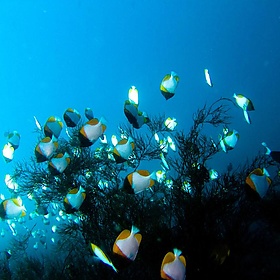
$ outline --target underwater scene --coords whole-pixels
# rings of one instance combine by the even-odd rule
[[[5,0],[0,2],[0,47],[1,139],[2,159],[0,171],[0,280],[13,280],[134,279],[160,280],[219,279],[279,279],[280,271],[280,120],[279,114],[280,94],[279,78],[280,54],[280,1],[250,0],[242,1],[198,0],[106,0],[102,1],[84,0],[31,0],[27,1]]]

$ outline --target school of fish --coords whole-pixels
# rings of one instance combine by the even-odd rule
[[[48,170],[53,176],[59,176],[66,170],[71,163],[71,156],[66,152],[59,152],[59,138],[64,127],[68,136],[71,137],[71,129],[80,126],[78,137],[81,149],[91,147],[98,141],[107,141],[106,135],[107,123],[104,117],[94,117],[93,110],[87,106],[83,114],[87,121],[83,123],[83,118],[76,108],[66,108],[62,118],[55,116],[50,116],[42,126],[34,115],[35,125],[42,135],[34,149],[34,154],[37,164],[41,164],[47,162]],[[169,135],[159,135],[155,132],[154,139],[160,150],[159,157],[161,162],[159,170],[137,169],[127,174],[123,181],[122,190],[131,195],[135,195],[147,191],[151,191],[156,183],[164,183],[166,187],[172,188],[172,180],[167,176],[170,168],[166,158],[169,150],[176,152],[176,143]],[[43,217],[44,224],[50,224],[50,215],[56,216],[57,222],[61,220],[78,222],[80,221],[70,214],[78,211],[88,195],[82,185],[70,187],[62,202],[64,208],[62,209],[55,203],[51,205],[51,209],[46,209],[45,205],[37,205],[37,209],[29,214],[29,219],[34,219],[39,216]],[[7,222],[8,227],[15,236],[17,232],[15,222],[21,222],[28,212],[24,205],[21,197],[17,196],[18,185],[8,173],[5,178],[5,184],[12,194],[10,198],[6,198],[1,195],[0,212],[1,219]],[[131,261],[136,261],[138,252],[141,242],[145,242],[146,235],[143,239],[139,228],[135,225],[131,225],[131,229],[123,229],[116,238],[111,251],[121,258]],[[171,248],[163,258],[159,272],[162,279],[184,280],[186,276],[186,259],[179,248]],[[124,102],[123,112],[131,126],[136,129],[140,129],[143,125],[148,124],[150,120],[146,112],[140,111],[139,106],[138,90],[135,86],[131,86],[128,91],[128,98]],[[122,133],[119,140],[116,135],[112,135],[111,142],[110,157],[118,164],[128,164],[134,154],[135,144],[134,139],[126,133]],[[265,196],[272,182],[269,173],[265,168],[260,167],[253,170],[248,175],[245,183],[262,198]],[[219,144],[221,151],[228,153],[235,148],[240,136],[237,130],[224,127],[223,132],[217,136],[218,144],[213,143],[217,149]],[[175,96],[180,79],[176,72],[172,71],[163,77],[159,89],[166,102]],[[3,148],[2,154],[6,164],[13,162],[15,152],[20,146],[20,134],[16,130],[5,134],[7,141]],[[248,113],[255,110],[253,103],[249,98],[242,94],[233,93],[233,99],[237,107],[241,108],[246,122],[251,125],[251,118]],[[104,251],[95,244],[91,243],[90,246],[93,254],[117,273],[118,270]],[[32,236],[40,240],[33,245],[34,249],[38,249],[39,243],[46,247],[46,233],[42,230],[32,230]],[[270,156],[274,161],[280,163],[280,151],[271,151],[265,142],[261,143],[266,149],[266,155]],[[167,131],[173,131],[177,125],[176,117],[168,117],[164,122]],[[205,67],[204,72],[206,82],[209,87],[213,87],[212,81],[209,70]],[[209,179],[214,180],[220,176],[215,169],[209,168]],[[183,187],[189,192],[192,186],[186,181]],[[53,224],[51,232],[56,233],[57,226]],[[1,236],[5,236],[5,231],[2,227]],[[99,182],[103,187],[107,182]],[[35,199],[31,195],[30,199]],[[55,242],[54,237],[51,242]],[[97,147],[96,151],[101,148]]]

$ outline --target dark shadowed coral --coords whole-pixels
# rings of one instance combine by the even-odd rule
[[[187,261],[187,279],[213,278],[218,279],[274,279],[274,273],[279,275],[280,247],[280,228],[279,224],[280,200],[279,194],[275,191],[279,184],[279,176],[272,179],[273,184],[266,197],[262,199],[246,186],[245,180],[250,171],[257,167],[275,167],[274,163],[264,156],[260,154],[242,166],[235,167],[231,166],[215,180],[210,180],[206,162],[221,151],[216,142],[203,132],[204,126],[220,127],[229,123],[229,108],[226,104],[227,99],[221,98],[211,105],[198,110],[193,116],[193,124],[188,133],[171,131],[164,126],[164,116],[151,118],[145,129],[144,134],[130,126],[123,126],[120,131],[133,138],[135,145],[133,156],[125,163],[117,164],[112,158],[112,149],[109,144],[94,144],[94,148],[79,147],[78,128],[73,130],[69,141],[59,139],[59,152],[67,152],[71,157],[71,162],[63,174],[51,175],[44,164],[38,164],[33,156],[30,161],[19,164],[15,170],[13,177],[19,182],[21,195],[33,194],[38,203],[62,202],[70,188],[81,186],[86,190],[87,196],[79,211],[73,213],[79,222],[65,224],[59,228],[60,238],[55,255],[57,259],[44,263],[26,256],[14,273],[28,276],[34,279],[160,279],[160,267],[162,259],[166,253],[176,247],[180,248]],[[123,180],[128,173],[134,171],[147,161],[160,160],[161,149],[153,138],[155,133],[162,135],[173,135],[176,143],[177,153],[171,156],[167,154],[166,159],[171,168],[167,172],[168,179],[173,180],[170,186],[166,180],[156,182],[151,189],[136,195],[122,191]],[[123,267],[111,250],[115,239],[123,229],[130,228],[132,224],[138,227],[143,237],[136,260]],[[89,248],[90,243],[96,244],[105,251],[120,272],[116,273],[108,266],[95,260]],[[44,271],[42,276],[35,267]],[[27,264],[31,274],[26,274]]]

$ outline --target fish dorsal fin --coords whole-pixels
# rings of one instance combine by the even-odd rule
[[[55,122],[56,120],[54,116],[52,116],[48,118],[47,122]]]
[[[225,137],[229,137],[233,135],[234,131],[229,131],[227,132]]]
[[[46,137],[42,139],[41,142],[43,143],[47,143],[51,142],[51,138],[50,137]]]
[[[78,193],[78,189],[76,188],[72,189],[69,191],[69,194],[74,194]]]
[[[163,79],[163,81],[166,81],[170,79],[171,78],[171,74],[166,74]]]
[[[179,255],[179,260],[182,262],[185,267],[186,267],[186,261],[185,257],[181,255],[180,257]]]
[[[164,264],[173,262],[175,260],[175,256],[173,252],[168,252],[165,256],[163,260],[163,262]]]
[[[145,176],[149,176],[150,174],[151,173],[147,170],[139,170],[137,171],[140,175]]]
[[[127,143],[128,141],[129,140],[125,138],[121,140],[118,142],[118,145],[123,145]]]
[[[243,98],[245,97],[241,94],[237,94],[236,97],[239,98]]]
[[[250,173],[252,174],[256,174],[254,175],[262,176],[263,174],[263,172],[261,168],[257,168]]]
[[[12,200],[15,205],[19,207],[22,206],[22,200],[21,199],[13,198]]]
[[[56,155],[55,158],[61,158],[65,155],[61,153],[60,153]]]
[[[169,279],[165,277],[167,276],[166,275],[164,271],[163,270],[164,265],[172,262],[175,260],[175,256],[172,252],[168,252],[165,256],[162,262],[161,269],[161,277],[164,279]]]
[[[93,125],[97,125],[99,122],[99,120],[95,118],[94,118],[90,120],[85,124]]]
[[[128,238],[130,236],[131,232],[127,229],[126,229],[122,231],[117,238],[117,240],[124,239]]]

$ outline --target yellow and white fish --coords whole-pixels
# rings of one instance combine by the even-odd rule
[[[259,168],[255,168],[246,178],[246,184],[247,184],[255,191],[259,194],[262,199],[266,194],[268,189],[272,182],[272,180],[270,179],[268,171],[264,168],[263,169]]]
[[[162,279],[175,280],[183,280],[185,279],[186,269],[186,260],[184,256],[182,255],[182,251],[174,247],[173,252],[168,252],[163,259],[160,271],[161,277]]]
[[[79,210],[86,197],[86,193],[84,189],[80,186],[78,190],[78,188],[74,188],[70,190],[64,199],[64,206],[66,210],[67,213],[71,213],[75,211]]]
[[[227,153],[228,151],[233,149],[236,145],[238,140],[239,140],[239,135],[238,131],[234,130],[230,131],[228,129],[224,129],[224,134],[223,136],[219,135],[219,142],[221,147],[223,151]]]
[[[58,147],[58,143],[56,139],[54,137],[50,138],[51,137],[45,137],[36,145],[35,150],[35,155],[38,163],[43,162],[48,160],[53,156],[56,151]]]
[[[14,157],[14,154],[15,150],[13,146],[9,143],[8,143],[4,145],[2,152],[2,154],[6,163],[8,163],[12,161]]]
[[[104,263],[112,267],[115,272],[118,272],[117,268],[114,266],[112,262],[106,254],[96,245],[92,243],[90,244],[91,246],[92,252]]]
[[[48,164],[49,169],[50,171],[53,175],[57,175],[63,173],[65,169],[66,169],[69,164],[71,160],[69,155],[66,151],[64,154],[62,153],[57,154],[56,156],[52,157]]]
[[[123,230],[116,239],[113,246],[113,251],[114,253],[133,261],[134,261],[137,255],[142,238],[142,236],[139,232],[139,229],[133,225],[130,232],[128,229]]]
[[[46,137],[50,137],[50,139],[53,135],[56,138],[58,138],[61,132],[63,127],[63,123],[60,118],[55,116],[52,116],[48,118],[44,126],[44,133]]]
[[[251,100],[243,95],[241,94],[235,94],[235,92],[233,96],[235,99],[237,104],[243,111],[245,119],[248,124],[251,124],[251,121],[249,116],[248,111],[254,111],[255,109],[253,104]]]
[[[134,141],[130,136],[128,139],[123,138],[123,139],[120,140],[114,148],[113,153],[114,158],[117,163],[122,163],[128,160],[130,156],[133,151],[135,146]]]
[[[26,214],[26,210],[25,206],[24,206],[21,198],[19,197],[15,198],[6,199],[0,203],[0,217],[3,219],[10,219],[24,217]]]
[[[160,90],[162,94],[165,98],[167,100],[174,96],[176,88],[177,88],[180,79],[179,76],[173,71],[171,71],[171,73],[164,76],[164,77],[160,85]]]
[[[137,170],[127,175],[124,181],[123,188],[127,193],[133,194],[137,194],[143,191],[148,188],[152,187],[154,184],[156,179],[157,179],[156,175],[156,171],[151,173],[147,170]]]
[[[9,189],[14,191],[15,192],[17,191],[18,187],[18,183],[12,178],[10,174],[6,174],[5,177],[5,183],[6,185]]]
[[[98,139],[100,136],[101,138],[106,129],[107,128],[105,119],[103,118],[100,119],[94,118],[90,120],[84,125],[83,125],[79,132],[79,136],[80,142],[81,147],[88,147],[95,143]]]

